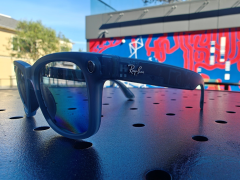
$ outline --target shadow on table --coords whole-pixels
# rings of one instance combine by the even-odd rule
[[[42,134],[44,132],[36,132],[32,130],[36,127],[35,118],[28,118],[24,117],[22,125],[22,129],[23,129],[20,140],[21,147],[18,147],[19,151],[22,156],[19,161],[21,172],[19,172],[18,177],[35,179],[102,179],[102,175],[100,162],[99,157],[93,146],[86,149],[75,149],[76,143],[84,143],[84,141],[78,141],[66,138],[62,136],[55,136],[47,140],[46,136]]]

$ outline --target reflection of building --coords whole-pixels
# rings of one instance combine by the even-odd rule
[[[86,17],[86,37],[88,44],[88,51],[108,54],[112,54],[127,57],[136,58],[164,63],[189,69],[199,73],[206,79],[222,82],[236,83],[240,81],[240,3],[235,0],[211,0],[205,1],[199,0],[182,2],[128,10],[114,11],[107,7],[105,13],[92,15]],[[110,7],[117,8],[114,3],[126,1],[111,1]],[[239,91],[240,87],[232,85],[230,89]]]
[[[33,60],[30,59],[16,58],[11,57],[11,52],[17,48],[11,46],[13,45],[9,44],[9,40],[13,39],[14,41],[14,37],[16,33],[16,29],[18,22],[18,21],[8,16],[0,14],[0,87],[5,86],[17,85],[16,84],[13,63],[14,60],[21,60],[26,61],[31,64],[33,64]],[[60,44],[59,51],[65,51],[67,47],[72,48],[72,43],[66,43],[61,40],[60,39]]]

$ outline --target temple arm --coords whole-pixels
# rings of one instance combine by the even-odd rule
[[[183,89],[190,90],[194,90],[199,84],[201,87],[201,91],[200,108],[203,109],[204,93],[204,81],[201,75],[193,71],[186,69],[178,67],[165,64],[136,59],[117,57],[119,56],[113,56],[103,55],[101,61],[101,70],[104,77],[111,80],[114,79],[129,81],[140,83],[173,88]]]
[[[130,99],[135,98],[134,94],[130,91],[130,89],[126,87],[123,83],[117,80],[111,80],[113,81],[119,86],[125,96]]]

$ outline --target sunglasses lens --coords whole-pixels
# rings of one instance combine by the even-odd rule
[[[57,126],[66,132],[76,134],[87,132],[89,120],[88,103],[88,91],[87,86],[84,75],[79,67],[73,63],[64,61],[59,61],[47,64],[42,68],[40,78],[41,91],[44,102],[50,117],[55,124]]]
[[[26,91],[25,82],[25,77],[23,73],[20,69],[15,66],[15,70],[17,82],[19,93],[21,97],[24,104],[26,105],[27,99]]]

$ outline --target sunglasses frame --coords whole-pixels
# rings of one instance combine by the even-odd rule
[[[117,56],[93,53],[73,52],[62,52],[47,55],[36,61],[33,66],[30,65],[22,61],[14,61],[14,65],[16,66],[16,73],[18,73],[18,69],[20,69],[25,79],[25,86],[27,98],[27,102],[24,103],[23,97],[19,91],[19,93],[23,103],[25,112],[28,117],[35,115],[38,108],[40,106],[42,112],[50,127],[58,133],[68,138],[75,139],[85,139],[95,134],[99,129],[101,121],[102,101],[102,93],[104,84],[106,80],[113,80],[120,86],[127,98],[134,98],[134,96],[129,89],[124,86],[121,82],[115,80],[131,81],[148,84],[157,85],[163,85],[162,81],[158,82],[161,79],[156,75],[153,77],[153,81],[144,75],[149,71],[150,73],[149,67],[158,67],[153,72],[155,75],[160,67],[183,73],[193,76],[187,84],[176,86],[178,85],[170,85],[166,86],[169,87],[192,90],[196,88],[199,84],[201,87],[201,91],[200,108],[203,109],[204,89],[204,82],[202,78],[199,74],[189,70],[164,64],[142,60],[126,58],[122,58]],[[87,131],[81,134],[71,134],[61,129],[56,125],[53,122],[43,99],[40,86],[40,76],[42,68],[47,64],[51,62],[55,62],[57,61],[65,61],[74,63],[80,68],[85,78],[88,91],[89,122]],[[130,76],[121,75],[121,72],[128,73]],[[144,66],[146,66],[146,72],[144,73]],[[170,72],[166,77],[170,78]],[[21,87],[18,81],[18,89]],[[133,68],[138,66],[137,71]],[[121,67],[126,65],[125,69]],[[90,62],[92,66],[88,66]]]

